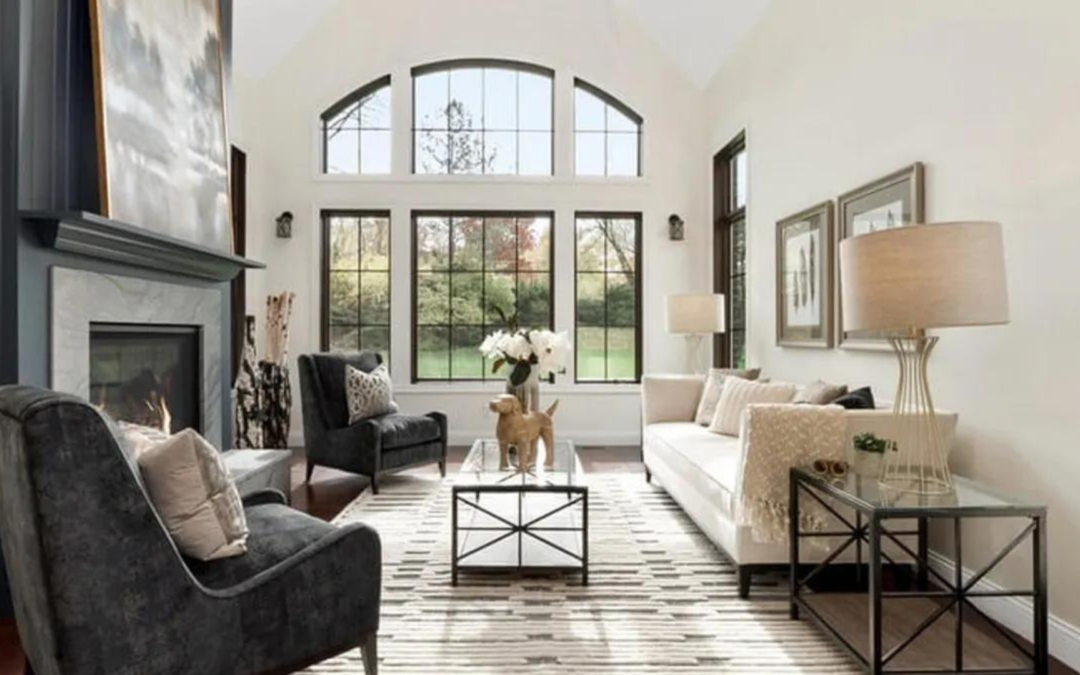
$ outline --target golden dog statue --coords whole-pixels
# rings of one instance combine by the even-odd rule
[[[514,395],[504,394],[490,401],[489,409],[499,415],[496,430],[496,434],[500,452],[500,471],[509,468],[508,453],[511,446],[516,447],[518,454],[518,472],[526,472],[534,466],[537,458],[537,440],[541,438],[545,442],[546,454],[545,467],[551,469],[553,461],[554,438],[552,418],[558,406],[557,400],[546,411],[525,413],[519,400]]]

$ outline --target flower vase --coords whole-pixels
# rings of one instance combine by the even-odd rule
[[[883,457],[882,453],[854,450],[854,457],[853,470],[857,475],[874,478],[878,477],[881,471],[881,465]]]
[[[505,388],[506,393],[515,396],[521,404],[522,412],[536,412],[540,410],[539,395],[539,378],[535,368],[531,368],[528,376],[525,381],[518,385],[513,384],[508,376]]]

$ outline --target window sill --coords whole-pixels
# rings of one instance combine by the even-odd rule
[[[531,185],[558,186],[619,187],[649,187],[650,181],[644,177],[559,176],[524,176],[502,175],[493,176],[475,175],[393,174],[325,174],[320,172],[313,175],[313,182],[329,184],[361,184],[365,183],[378,184],[397,183],[405,185]]]
[[[500,381],[487,383],[469,382],[449,382],[445,383],[425,382],[394,386],[394,393],[402,395],[483,395],[492,396],[504,393],[504,384]],[[599,384],[541,384],[541,392],[545,395],[572,396],[607,395],[636,396],[640,395],[640,383],[615,384],[597,383]]]

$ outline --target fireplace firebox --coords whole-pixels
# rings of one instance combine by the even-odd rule
[[[196,326],[184,326],[110,323],[90,323],[90,399],[116,419],[161,429],[174,433],[189,427],[202,432],[201,329]]]

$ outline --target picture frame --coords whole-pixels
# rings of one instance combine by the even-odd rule
[[[924,163],[917,162],[842,194],[837,198],[836,241],[834,250],[838,252],[840,243],[847,238],[875,231],[925,222]],[[836,333],[838,346],[848,349],[891,351],[887,333],[869,331],[847,332],[843,328],[842,285],[843,281],[838,254],[834,257],[835,273]]]
[[[834,273],[834,206],[831,200],[810,207],[777,222],[776,229],[776,345],[785,347],[829,348],[833,347],[834,327],[833,307],[835,300],[833,285]]]
[[[230,151],[226,113],[224,49],[219,0],[124,0],[88,0],[90,7],[100,204],[101,215],[160,234],[228,253],[234,251],[230,187]]]

